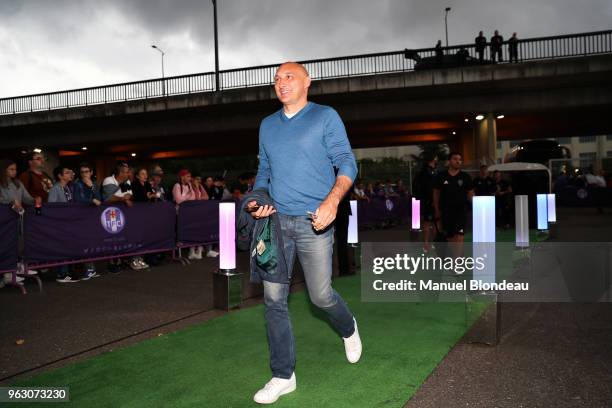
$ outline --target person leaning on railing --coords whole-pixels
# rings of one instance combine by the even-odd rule
[[[24,205],[34,205],[34,200],[27,191],[22,183],[17,178],[17,169],[16,162],[11,159],[3,159],[0,163],[0,204],[10,205],[13,210],[23,215]],[[12,282],[12,273],[7,273],[2,275],[0,282],[0,288],[6,284]],[[23,282],[24,278],[17,276],[17,283]]]
[[[14,210],[19,211],[23,209],[23,204],[28,205],[34,205],[34,200],[17,177],[16,178],[17,170],[16,161],[9,159],[2,159],[0,166],[1,175],[0,173],[0,204],[10,204]]]
[[[166,191],[162,181],[164,173],[162,168],[158,165],[151,168],[151,175],[150,182],[152,189],[155,194],[155,201],[166,201],[167,197],[166,196]]]
[[[51,203],[74,203],[73,193],[68,185],[73,177],[73,173],[71,169],[64,165],[59,165],[53,170],[53,175],[57,181],[49,191],[48,202]],[[55,268],[56,280],[59,283],[71,283],[78,282],[80,279],[75,271],[70,269],[66,264]]]
[[[195,200],[209,200],[210,198],[205,187],[202,183],[202,177],[198,175],[194,175],[193,180],[192,187],[194,191],[195,196]],[[220,254],[213,249],[213,245],[209,244],[207,246],[207,250],[206,257],[216,257]],[[195,259],[202,259],[202,253],[204,247],[200,246],[195,249]]]
[[[105,203],[123,203],[130,207],[133,205],[133,194],[131,189],[128,189],[129,174],[130,170],[127,163],[118,163],[112,175],[105,178],[102,184],[102,195]],[[150,267],[139,257],[132,257],[129,263],[130,268],[134,270],[141,270]],[[121,259],[110,260],[108,269],[112,273],[118,273],[121,269]]]
[[[73,183],[73,188],[74,200],[76,203],[93,205],[98,206],[101,204],[102,200],[99,187],[93,180],[93,171],[91,166],[86,163],[82,163],[79,167],[79,179]],[[96,272],[95,264],[92,262],[83,263],[84,273],[84,280],[100,276]]]
[[[99,187],[93,180],[93,171],[91,165],[84,163],[79,166],[79,178],[73,185],[74,198],[75,202],[85,204],[92,204],[98,206],[101,204],[102,200]]]
[[[133,194],[133,202],[146,202],[155,201],[157,198],[157,196],[148,180],[148,172],[146,168],[138,168],[135,173],[135,179],[131,186]]]

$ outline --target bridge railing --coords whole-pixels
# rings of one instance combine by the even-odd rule
[[[7,98],[0,99],[0,115],[8,115],[27,112],[62,109],[135,100],[144,100],[184,94],[211,92],[215,91],[215,72],[203,73],[95,87]],[[405,51],[390,52],[303,61],[313,80],[363,76],[412,71],[415,67],[415,60],[405,58]],[[551,59],[612,53],[612,30],[547,37],[542,37],[518,40],[518,60],[523,61]],[[271,85],[278,64],[219,71],[220,90],[224,90]],[[477,58],[474,44],[464,44],[443,48],[444,55],[455,54],[463,48],[470,57]],[[410,50],[421,58],[433,57],[436,53],[434,48]],[[504,61],[508,61],[508,50],[506,44],[502,50]],[[484,58],[489,60],[491,56],[490,47],[486,46]]]

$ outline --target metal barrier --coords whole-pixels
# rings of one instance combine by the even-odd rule
[[[102,86],[0,99],[0,115],[9,115],[28,112],[43,111],[138,100],[145,100],[177,95],[215,91],[215,72],[202,73]],[[309,71],[313,80],[374,75],[413,71],[415,64],[413,60],[405,58],[405,50],[389,52],[304,61],[300,61]],[[518,41],[518,57],[520,61],[540,60],[612,53],[612,30],[525,39]],[[220,71],[220,88],[216,91],[271,85],[277,65],[277,64]],[[442,48],[445,55],[454,55],[460,50],[466,50],[469,56],[476,57],[475,44],[465,44]],[[410,50],[423,58],[432,57],[436,54],[434,48]],[[490,59],[490,47],[485,48],[485,58]]]

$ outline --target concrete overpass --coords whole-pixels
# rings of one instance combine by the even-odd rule
[[[408,69],[384,73],[368,72],[353,76],[332,75],[328,80],[317,65],[308,66],[310,72],[317,71],[310,92],[311,100],[335,107],[344,119],[353,147],[371,147],[433,142],[445,142],[464,152],[466,161],[494,160],[496,139],[519,139],[612,133],[612,121],[608,114],[612,109],[612,48],[608,39],[601,52],[592,55],[547,59],[538,58],[515,64],[493,64],[421,71]],[[14,152],[36,146],[60,150],[66,154],[82,154],[81,147],[87,145],[89,155],[103,156],[111,160],[137,152],[140,159],[257,153],[257,127],[262,118],[279,108],[271,85],[251,86],[214,92],[180,92],[169,96],[164,88],[163,95],[110,103],[87,104],[91,89],[66,92],[66,108],[51,107],[52,97],[48,93],[49,108],[25,113],[0,115],[0,128],[3,152]],[[75,95],[85,95],[85,106],[70,106],[69,99]],[[275,66],[258,67],[267,77],[260,82],[270,83]],[[485,115],[485,120],[474,120],[477,114]],[[149,83],[145,82],[144,92],[148,95]],[[241,70],[226,71],[233,75]],[[610,31],[605,38],[612,38]]]

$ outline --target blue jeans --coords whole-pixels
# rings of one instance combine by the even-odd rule
[[[325,312],[332,325],[340,336],[348,337],[354,333],[354,327],[353,316],[343,299],[331,288],[333,244],[333,228],[329,228],[323,232],[316,232],[313,228],[309,219],[305,216],[290,216],[279,214],[284,244],[284,253],[290,270],[294,263],[296,252],[303,270],[310,299],[312,303]],[[290,321],[287,301],[289,293],[289,284],[276,283],[263,281],[264,291],[265,315],[270,355],[270,365],[274,377],[289,379],[294,371],[295,367],[295,342]]]

